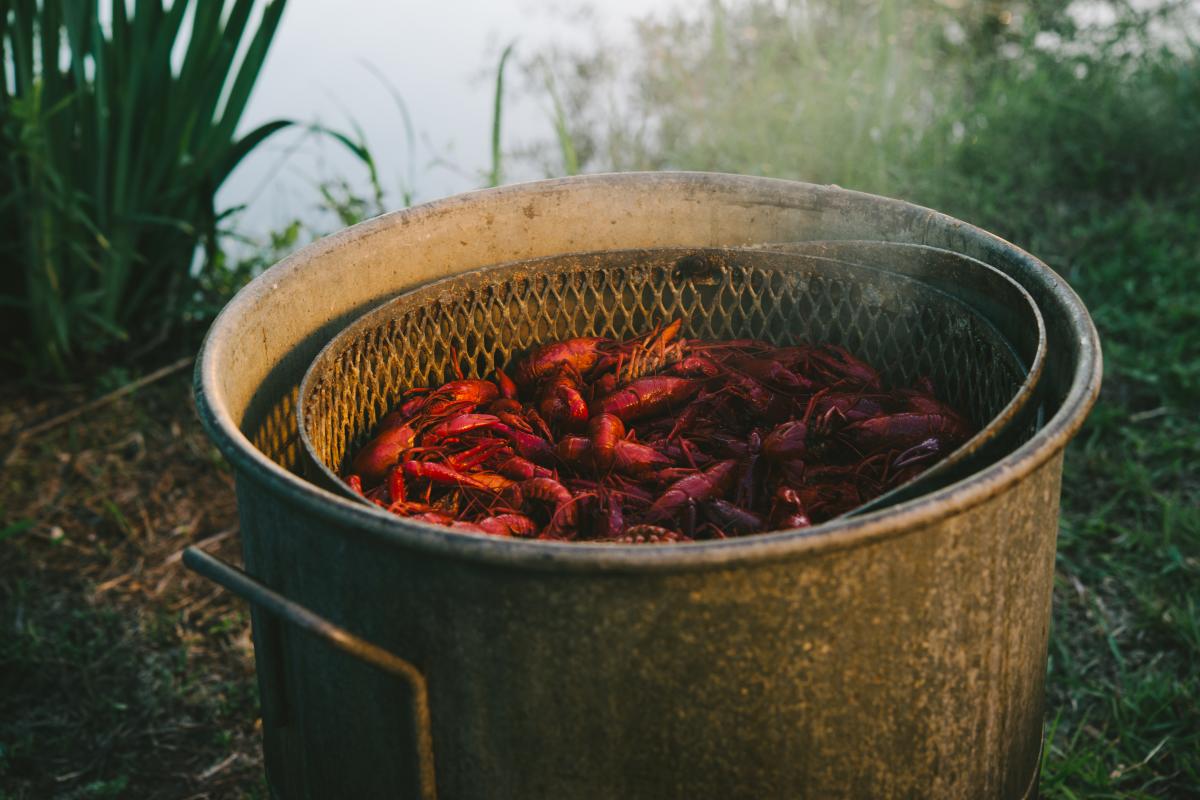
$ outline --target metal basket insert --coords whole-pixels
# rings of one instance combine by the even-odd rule
[[[457,353],[465,375],[485,377],[539,343],[577,336],[629,337],[646,332],[654,323],[683,318],[683,335],[711,339],[760,338],[774,343],[827,342],[841,345],[868,361],[893,385],[910,385],[920,376],[930,376],[943,399],[965,412],[985,432],[1021,391],[1031,373],[1013,346],[984,316],[946,292],[899,274],[807,255],[737,249],[703,250],[657,249],[570,254],[491,267],[427,285],[397,297],[359,319],[331,341],[312,363],[300,388],[299,421],[311,480],[357,498],[338,477],[351,455],[408,388],[436,385],[453,378],[452,353]]]

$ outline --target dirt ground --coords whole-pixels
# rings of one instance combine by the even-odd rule
[[[88,401],[81,392],[68,390],[38,398],[15,386],[0,388],[0,458],[5,458],[0,485],[0,798],[151,797],[155,798],[266,797],[259,737],[259,716],[248,611],[242,602],[181,566],[181,549],[195,543],[235,564],[241,561],[232,473],[202,432],[191,397],[190,369],[183,369],[132,394],[14,446],[16,432]]]

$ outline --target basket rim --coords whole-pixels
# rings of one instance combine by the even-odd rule
[[[1002,238],[940,212],[895,199],[828,186],[779,179],[704,172],[604,173],[532,182],[470,192],[383,215],[313,242],[262,273],[228,303],[209,329],[196,360],[194,383],[198,414],[211,439],[241,475],[317,517],[389,545],[446,557],[510,568],[542,571],[651,573],[702,570],[804,557],[859,547],[910,534],[982,504],[1050,462],[1079,430],[1099,393],[1102,371],[1101,347],[1095,327],[1079,296],[1045,263]],[[880,214],[923,221],[923,229],[906,231],[908,242],[922,244],[937,226],[993,255],[1003,255],[1025,280],[986,258],[980,258],[1030,290],[1033,282],[1055,305],[1054,314],[1063,318],[1073,340],[1056,346],[1072,346],[1077,355],[1062,403],[1033,437],[1003,459],[951,485],[893,507],[855,517],[837,519],[813,528],[786,530],[721,541],[685,543],[657,547],[502,539],[394,517],[383,509],[371,508],[319,487],[280,466],[255,447],[233,418],[219,378],[238,328],[258,302],[296,274],[313,267],[334,250],[398,226],[417,226],[424,220],[477,207],[483,202],[517,204],[532,197],[549,195],[559,202],[573,192],[627,192],[649,188],[665,192],[716,193],[738,197],[738,202],[808,207],[827,201],[877,206]]]

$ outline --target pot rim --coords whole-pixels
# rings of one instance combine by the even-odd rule
[[[307,512],[386,545],[416,549],[437,556],[506,567],[567,572],[665,572],[716,568],[848,549],[911,533],[977,506],[1033,472],[1059,453],[1077,432],[1098,396],[1102,374],[1100,343],[1093,322],[1079,297],[1053,270],[1032,255],[997,236],[936,211],[894,199],[844,189],[778,179],[703,172],[604,173],[532,182],[469,192],[376,217],[316,241],[269,268],[237,293],[216,318],[205,338],[196,361],[194,381],[197,409],[208,435],[237,470],[272,493],[280,493]],[[548,542],[491,537],[404,519],[342,497],[282,468],[254,446],[235,422],[221,393],[219,379],[223,345],[253,306],[281,282],[344,245],[397,226],[419,224],[421,219],[474,205],[488,198],[522,197],[541,192],[560,192],[584,185],[635,186],[650,183],[688,186],[696,189],[771,188],[783,197],[802,189],[834,193],[926,217],[925,231],[939,223],[1017,257],[1038,277],[1069,320],[1068,330],[1075,335],[1078,357],[1069,387],[1058,409],[1035,435],[1005,458],[953,484],[909,501],[857,517],[839,518],[811,528],[786,530],[733,539],[654,546]],[[1002,267],[990,263],[1028,289],[1026,285]]]

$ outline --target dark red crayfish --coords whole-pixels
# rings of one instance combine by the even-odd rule
[[[975,430],[964,414],[937,397],[927,377],[908,387],[889,388],[879,372],[843,347],[827,344],[774,345],[760,340],[707,341],[683,338],[681,319],[629,340],[583,337],[542,345],[489,380],[462,376],[437,388],[410,390],[351,457],[345,480],[354,492],[394,514],[466,533],[498,537],[618,544],[660,544],[719,539],[818,524],[845,513],[922,472],[968,439]]]

